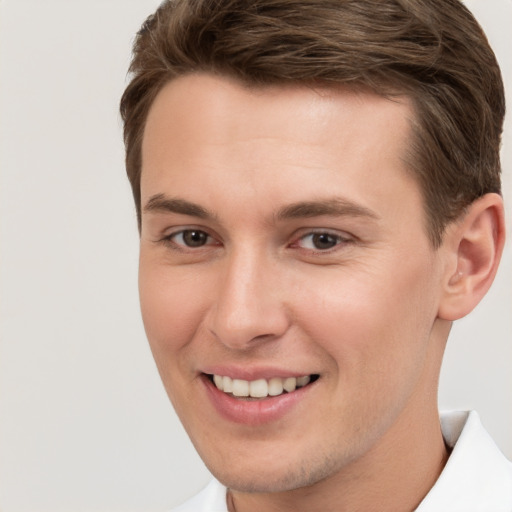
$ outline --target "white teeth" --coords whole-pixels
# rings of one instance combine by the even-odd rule
[[[295,377],[291,377],[284,380],[283,387],[287,392],[291,392],[295,390],[296,388],[296,383],[297,379]]]
[[[311,379],[309,375],[308,376],[298,377],[297,380],[297,387],[302,387],[306,385],[310,382]]]
[[[222,387],[216,386],[220,389],[227,393],[229,393],[233,392],[233,381],[230,377],[226,376],[225,376],[223,377],[222,378],[222,383],[223,381]]]
[[[213,378],[215,384],[217,388],[222,390],[224,389],[223,382],[225,377],[223,377],[218,375],[214,375]],[[227,378],[229,378],[228,376]]]
[[[249,381],[238,379],[233,379],[232,384],[233,382],[233,387],[232,392],[234,396],[242,397],[246,397],[249,396]]]
[[[279,378],[271,378],[269,381],[268,390],[268,394],[271,396],[277,396],[283,393],[284,388],[283,385],[283,379]]]
[[[235,396],[240,397],[264,398],[268,396],[278,396],[285,392],[292,392],[297,388],[307,385],[312,380],[309,375],[298,377],[290,377],[286,378],[274,377],[268,380],[264,379],[259,379],[252,381],[248,381],[240,379],[232,379],[227,376],[213,375],[213,382],[218,389],[227,393],[231,393]]]
[[[268,385],[266,379],[258,379],[260,380],[251,381],[249,385],[249,393],[251,397],[260,398],[268,396]]]

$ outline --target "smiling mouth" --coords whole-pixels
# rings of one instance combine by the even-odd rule
[[[232,379],[231,377],[218,375],[206,375],[209,380],[213,383],[218,390],[236,398],[251,400],[252,399],[262,399],[270,397],[276,397],[284,394],[293,392],[297,389],[302,388],[315,382],[320,376],[316,374],[303,376],[283,378],[275,377],[268,379],[259,379],[250,381],[241,379]]]

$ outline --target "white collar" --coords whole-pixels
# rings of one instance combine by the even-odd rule
[[[476,411],[466,412],[457,411],[441,413],[441,427],[445,441],[453,450],[437,482],[419,506],[416,512],[512,512],[512,465],[499,450],[482,425]]]

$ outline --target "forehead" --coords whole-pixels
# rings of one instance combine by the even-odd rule
[[[326,188],[333,187],[360,202],[379,198],[381,181],[386,181],[386,195],[394,186],[397,192],[418,188],[411,178],[403,159],[407,151],[412,113],[409,101],[405,98],[390,100],[372,93],[326,87],[280,86],[249,88],[232,79],[204,74],[196,74],[181,77],[167,84],[156,97],[148,116],[143,140],[141,188],[143,204],[153,195],[168,191],[189,192],[193,186],[195,196],[203,194],[204,198],[227,190],[238,197],[250,198],[246,190],[249,183],[252,198],[264,197],[276,202],[287,197],[290,202],[308,199],[304,194],[325,196]],[[374,181],[371,191],[366,185]]]
[[[185,128],[198,136],[203,128],[208,128],[208,122],[215,123],[215,130],[208,134],[210,138],[214,135],[220,142],[227,133],[219,127],[232,130],[234,135],[242,136],[246,133],[252,137],[271,136],[273,132],[305,140],[309,143],[323,142],[332,122],[338,120],[342,123],[352,115],[366,115],[377,130],[383,129],[397,134],[408,130],[408,120],[413,116],[409,98],[402,96],[391,100],[368,91],[339,87],[295,85],[255,86],[248,87],[236,80],[204,73],[184,75],[164,85],[152,105],[146,123],[143,141],[143,154],[149,138],[154,140],[157,132],[164,136],[173,132],[179,142],[189,140],[184,133]],[[352,136],[364,140],[368,135],[367,126],[352,124]],[[197,125],[199,116],[202,125]],[[336,134],[332,132],[332,139],[336,138]]]

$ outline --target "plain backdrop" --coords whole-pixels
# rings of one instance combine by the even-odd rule
[[[148,349],[139,314],[137,291],[137,232],[131,193],[125,177],[118,102],[124,88],[132,38],[145,17],[157,7],[157,0],[0,0],[0,227],[1,231],[0,460],[0,508],[1,512],[162,511],[182,501],[209,481],[209,476],[184,433],[167,400]],[[478,409],[484,423],[506,455],[512,458],[512,254],[509,240],[501,269],[492,291],[470,317],[459,322],[453,330],[441,375],[440,408]],[[511,0],[475,0],[468,3],[482,23],[499,58],[512,104]],[[512,191],[512,129],[509,117],[503,146],[504,184],[510,238]]]

